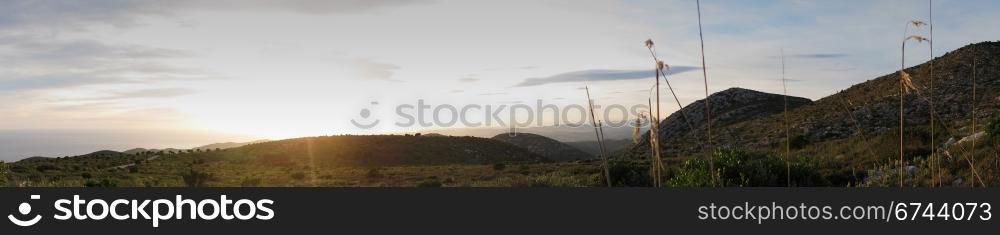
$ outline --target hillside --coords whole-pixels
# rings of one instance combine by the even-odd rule
[[[887,67],[889,73],[856,85],[811,103],[802,101],[790,105],[789,119],[791,136],[791,147],[794,155],[843,159],[858,166],[870,165],[871,161],[898,155],[899,99],[899,74]],[[903,96],[906,130],[906,159],[930,155],[930,100],[935,105],[935,145],[940,146],[950,139],[960,139],[970,134],[972,90],[972,61],[977,60],[977,114],[978,130],[1000,110],[1000,56],[1000,42],[983,42],[970,45],[945,54],[929,62],[906,68],[918,90]],[[784,122],[780,95],[772,95],[754,106],[764,110],[757,112],[733,112],[719,109],[742,103],[741,98],[725,93],[732,93],[731,89],[712,95],[713,115],[713,135],[717,147],[731,147],[778,152],[785,144]],[[695,121],[696,131],[686,130],[675,112],[664,123],[661,132],[666,143],[663,150],[670,156],[689,156],[703,150],[703,127],[696,121],[701,119],[702,100],[684,108]],[[648,151],[647,141],[629,151],[628,155],[645,155]],[[935,64],[934,89],[930,90],[931,82],[930,73],[931,63]]]
[[[744,141],[739,137],[738,128],[730,128],[730,126],[753,120],[764,118],[772,115],[781,113],[784,109],[784,96],[740,88],[730,88],[710,95],[713,133],[714,141],[718,143],[730,143]],[[691,154],[701,150],[702,145],[698,144],[705,141],[705,132],[706,128],[704,99],[697,101],[670,115],[662,122],[659,131],[663,149],[667,155],[674,155]],[[808,99],[797,97],[788,97],[788,106],[791,111],[813,103]],[[648,152],[648,132],[642,138],[639,145],[632,147],[628,154],[644,154]],[[685,114],[688,120],[683,119]]]
[[[631,139],[605,139],[605,145],[608,149],[609,155],[614,156],[618,155],[627,150],[633,144]],[[566,144],[574,147],[595,156],[600,153],[600,149],[599,145],[597,141],[576,141],[574,142],[566,142]]]
[[[975,57],[977,61],[977,92],[978,108],[977,119],[984,119],[994,114],[1000,107],[998,92],[1000,88],[1000,56],[1000,42],[985,42],[970,45],[948,53],[929,62],[912,67],[906,70],[913,78],[914,85],[918,87],[920,91],[904,95],[905,124],[909,126],[930,126],[930,100],[934,103],[938,129],[948,131],[957,136],[957,130],[967,125],[970,119],[972,95],[972,62]],[[884,134],[895,128],[898,129],[899,116],[899,103],[898,73],[893,72],[851,87],[835,94],[820,99],[816,103],[790,112],[793,134],[808,142],[818,142],[858,135],[859,127],[865,135],[875,135]],[[764,135],[751,135],[755,132],[743,132],[738,135],[762,139],[757,145],[766,145],[784,139],[779,129],[766,129],[781,126],[782,120],[776,116],[752,122],[734,126],[739,129],[762,129],[771,131],[756,133]],[[930,91],[930,63],[935,63],[934,89]]]
[[[257,141],[243,142],[235,142],[215,143],[206,145],[193,148],[191,149],[202,150],[207,150],[226,149],[240,147],[252,144],[263,143],[271,140],[255,140]]]
[[[476,164],[514,162],[536,162],[549,160],[538,155],[504,142],[488,139],[472,137],[459,137],[380,135],[364,136],[347,135],[343,136],[310,137],[267,142],[229,149],[225,151],[210,152],[202,155],[206,160],[228,160],[273,165],[283,165],[307,163],[347,166],[370,166],[440,164]]]
[[[510,133],[502,133],[491,138],[491,139],[509,143],[537,154],[548,159],[556,161],[564,161],[588,159],[593,158],[594,156],[574,147],[550,138],[536,134],[526,133],[517,133],[513,135]]]

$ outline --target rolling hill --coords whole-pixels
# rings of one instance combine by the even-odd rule
[[[899,75],[894,71],[812,102],[798,98],[789,98],[789,118],[792,147],[801,156],[834,157],[859,161],[872,160],[871,158],[898,155],[899,107]],[[984,125],[1000,108],[1000,42],[983,42],[966,46],[924,63],[906,69],[919,91],[903,95],[907,141],[906,158],[929,155],[931,102],[935,108],[936,145],[941,145],[951,138],[959,139],[970,134],[973,60],[977,62],[977,114],[975,119]],[[716,146],[773,151],[783,148],[785,141],[781,96],[740,89],[730,89],[711,95],[713,111],[713,134]],[[670,156],[688,156],[705,150],[701,111],[705,109],[701,100],[683,108],[694,121],[696,131],[689,131],[676,112],[663,121],[660,132],[666,144],[662,149]],[[627,156],[645,155],[648,151],[648,141],[644,138],[642,143],[632,147]],[[930,67],[933,62],[935,70],[934,87],[931,91]],[[748,94],[753,101],[746,109]]]
[[[595,156],[576,148],[548,137],[535,134],[527,133],[517,133],[512,135],[511,133],[502,133],[491,138],[491,139],[509,143],[549,159],[556,161],[565,161],[589,159]]]
[[[399,135],[374,135],[368,136],[347,135],[341,136],[309,137],[266,142],[220,151],[204,153],[200,156],[208,160],[227,160],[274,165],[282,165],[302,163],[347,166],[431,165],[436,164],[480,164],[514,162],[541,162],[550,160],[539,155],[507,143],[495,140],[473,137],[421,136]]]

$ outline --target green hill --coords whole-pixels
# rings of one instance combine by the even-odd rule
[[[283,165],[309,162],[324,165],[351,166],[422,165],[443,164],[479,164],[513,162],[535,162],[548,161],[548,159],[510,144],[495,140],[473,137],[419,136],[381,135],[361,136],[347,135],[343,136],[309,137],[253,144],[224,151],[205,153],[202,157],[208,160],[226,160],[273,165]]]
[[[574,147],[553,139],[540,135],[528,133],[518,133],[514,134],[508,133],[503,133],[490,138],[492,139],[504,142],[509,143],[555,161],[561,161],[580,160],[593,158],[594,156]]]

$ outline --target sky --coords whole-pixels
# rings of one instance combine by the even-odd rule
[[[435,107],[441,106],[537,104],[586,105],[586,85],[598,106],[646,104],[655,64],[643,42],[652,38],[658,57],[671,67],[668,76],[681,102],[687,104],[704,97],[695,0],[657,1],[518,0],[504,1],[454,0],[299,0],[279,1],[257,0],[173,1],[125,0],[59,1],[0,0],[0,121],[0,160],[31,156],[81,154],[85,149],[144,147],[192,147],[217,142],[338,134],[394,133],[436,128],[389,125],[400,120],[396,107],[422,101]],[[904,26],[909,19],[928,21],[928,1],[804,1],[800,0],[726,1],[706,0],[701,2],[707,74],[711,93],[735,86],[773,93],[782,93],[780,54],[785,54],[789,95],[817,99],[897,69]],[[937,55],[975,42],[999,40],[1000,2],[988,0],[934,1],[935,50]],[[925,44],[908,46],[908,65],[925,62],[930,54]],[[358,128],[351,120],[385,121],[372,129]],[[678,109],[675,105],[663,105],[664,116]],[[927,27],[910,32],[930,37]],[[488,115],[476,113],[470,119],[484,120]]]

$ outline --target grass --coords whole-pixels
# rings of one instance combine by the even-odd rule
[[[588,105],[591,117],[591,121],[595,131],[595,135],[599,145],[601,154],[600,155],[605,175],[605,179],[609,179],[608,174],[608,158],[604,143],[603,142],[604,140],[601,134],[601,128],[596,122],[596,115],[594,114],[593,101],[591,98],[589,91],[589,87],[585,87],[586,92],[587,96]],[[611,181],[607,180],[607,186],[611,188],[612,184]]]

